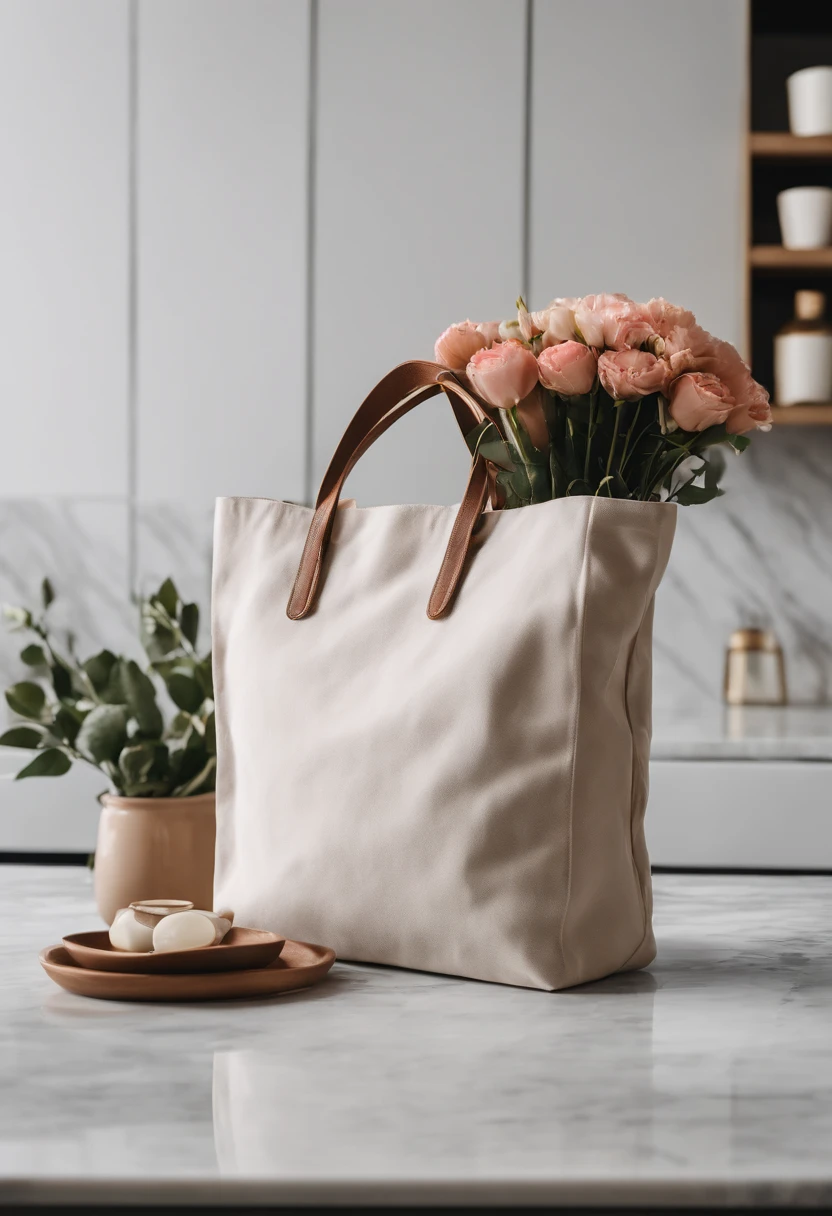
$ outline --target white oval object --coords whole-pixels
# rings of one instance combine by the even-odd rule
[[[153,949],[153,929],[139,922],[134,911],[130,908],[122,908],[117,911],[109,931],[109,940],[114,949],[122,951],[146,953]]]
[[[169,915],[160,920],[153,931],[153,950],[159,952],[199,948],[218,944],[232,926],[230,921],[210,911],[198,910],[190,910]]]
[[[832,66],[819,65],[801,69],[787,78],[787,86],[790,128],[793,134],[801,136],[815,136],[832,134]]]

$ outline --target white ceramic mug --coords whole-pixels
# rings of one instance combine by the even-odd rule
[[[832,135],[832,66],[812,66],[793,73],[787,80],[787,86],[790,126],[792,133],[801,136]]]
[[[790,188],[781,192],[776,197],[783,244],[786,248],[795,249],[818,248],[832,244],[832,189],[820,186]]]

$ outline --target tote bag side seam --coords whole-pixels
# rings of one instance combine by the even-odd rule
[[[632,667],[641,634],[655,597],[655,588],[651,579],[639,625],[633,640],[628,661],[624,692],[624,704],[631,740],[631,787],[629,833],[630,857],[639,900],[642,910],[642,932],[638,944],[617,970],[626,970],[632,959],[636,957],[642,949],[649,931],[647,898],[635,858],[635,849],[633,837],[636,805],[636,784],[637,766],[641,768],[641,760],[638,755],[631,711],[630,695],[631,687]],[[656,540],[655,561],[658,565],[658,536]]]
[[[579,730],[583,685],[583,648],[588,596],[590,537],[594,520],[595,501],[591,499],[588,507],[584,529],[581,564],[576,601],[577,613],[576,630],[572,654],[572,666],[575,677],[576,698],[571,724],[570,753],[570,776],[568,802],[567,875],[566,892],[560,926],[559,943],[561,962],[561,987],[567,987],[580,981],[570,975],[566,959],[566,929],[572,892],[573,872],[573,824]]]

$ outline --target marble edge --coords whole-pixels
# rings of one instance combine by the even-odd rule
[[[721,1177],[692,1177],[516,1178],[360,1180],[246,1179],[80,1179],[74,1178],[0,1179],[0,1206],[139,1204],[179,1204],[187,1206],[227,1204],[260,1205],[381,1206],[395,1204],[434,1206],[549,1206],[621,1208],[642,1207],[778,1207],[825,1208],[832,1202],[832,1169],[826,1172],[787,1179],[757,1175]]]

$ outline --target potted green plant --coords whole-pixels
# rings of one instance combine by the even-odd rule
[[[34,757],[17,773],[17,779],[63,775],[78,761],[99,768],[110,786],[100,797],[102,805],[95,861],[95,895],[101,916],[110,924],[117,909],[137,899],[170,897],[193,900],[197,907],[212,907],[215,816],[216,743],[211,656],[196,649],[200,617],[198,605],[182,601],[172,580],[167,579],[153,596],[138,600],[140,641],[146,657],[143,663],[105,649],[84,660],[78,658],[72,634],[57,642],[49,618],[55,595],[49,580],[43,582],[40,609],[4,606],[7,626],[28,637],[19,657],[29,670],[28,676],[5,690],[6,700],[17,721],[0,736],[0,745],[36,751]]]

